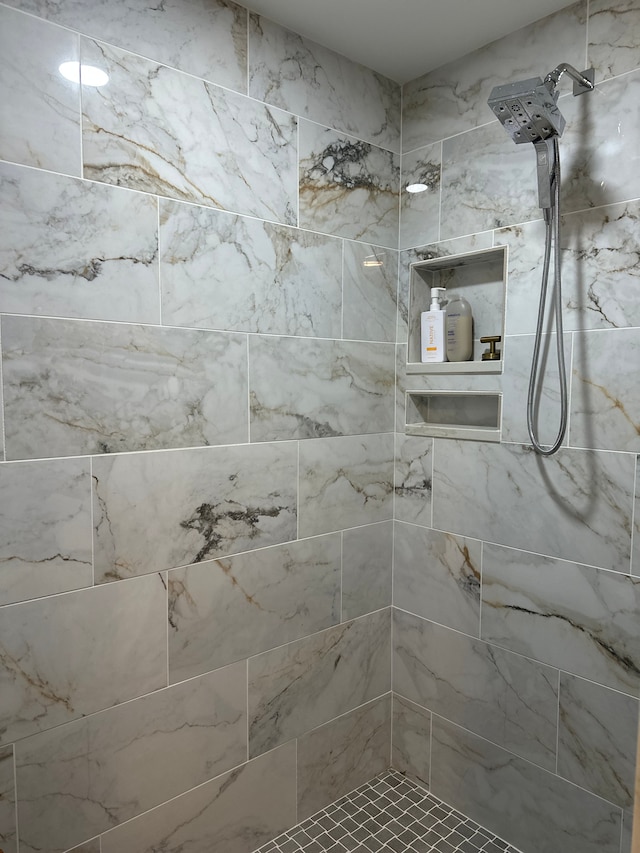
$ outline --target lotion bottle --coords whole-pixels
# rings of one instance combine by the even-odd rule
[[[431,303],[430,310],[421,313],[421,362],[426,363],[446,362],[447,358],[446,354],[445,323],[445,312],[442,305],[446,288],[436,287],[431,287]]]
[[[473,348],[472,314],[470,306],[466,299],[458,295],[453,295],[446,307],[446,318],[445,322],[446,336],[446,354],[448,361],[455,362],[467,361],[472,358]]]

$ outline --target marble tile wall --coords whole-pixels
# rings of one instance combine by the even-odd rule
[[[169,0],[150,8],[138,0],[86,1],[12,0],[0,4],[0,468],[0,846],[5,853],[42,850],[90,853],[155,849],[248,853],[331,799],[390,766],[393,494],[401,93],[398,85],[227,0]],[[109,73],[103,87],[68,82],[57,72],[60,62],[80,59]]]

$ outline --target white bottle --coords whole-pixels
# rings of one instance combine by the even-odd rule
[[[445,324],[446,332],[446,354],[449,362],[459,362],[471,359],[473,352],[472,314],[469,302],[459,295],[453,295],[446,307],[446,320]]]
[[[430,310],[421,313],[421,362],[426,363],[435,363],[447,361],[445,348],[446,344],[445,337],[445,314],[441,302],[444,298],[445,288],[433,287],[431,291],[431,303]]]

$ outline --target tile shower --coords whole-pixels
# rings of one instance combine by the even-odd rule
[[[635,0],[585,0],[402,87],[225,0],[162,3],[19,0],[0,6],[0,286],[3,452],[0,475],[0,843],[3,853],[34,851],[248,853],[392,766],[526,853],[629,853],[640,677],[640,398],[637,365],[640,342],[640,117],[640,9]],[[411,389],[500,390],[504,396],[503,443],[496,445],[403,435],[409,265],[414,260],[499,245],[509,246],[504,375],[410,378]],[[565,335],[571,362],[570,424],[565,449],[542,463],[529,451],[523,414],[542,247],[533,155],[512,145],[487,111],[486,94],[499,82],[545,73],[561,61],[595,69],[601,95],[563,101]],[[110,73],[105,88],[79,87],[56,73],[60,61],[81,59]],[[429,191],[410,198],[399,190],[418,175]],[[554,430],[552,392],[542,400],[543,427]]]

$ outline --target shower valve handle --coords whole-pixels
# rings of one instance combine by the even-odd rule
[[[484,351],[482,355],[482,360],[499,360],[501,355],[500,351],[496,349],[496,344],[501,341],[501,336],[488,336],[480,338],[480,343],[489,343],[489,349]]]

